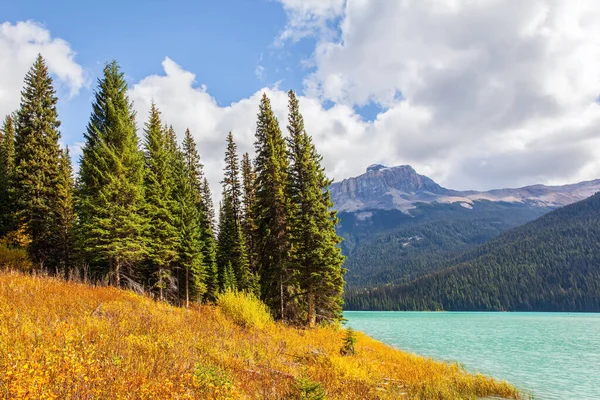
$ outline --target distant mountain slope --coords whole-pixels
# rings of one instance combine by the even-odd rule
[[[497,310],[522,311],[600,311],[600,193],[587,199],[551,212],[530,223],[510,231],[462,256],[457,264],[442,271],[419,278],[407,284],[351,291],[346,298],[346,308],[351,309],[427,310]]]
[[[346,277],[347,288],[364,287],[390,283],[403,283],[444,267],[446,262],[468,250],[498,236],[505,231],[530,221],[558,207],[587,198],[600,189],[600,180],[562,186],[535,185],[516,189],[499,189],[486,192],[450,190],[441,186],[428,177],[419,174],[410,166],[388,167],[376,164],[369,167],[364,174],[331,185],[331,193],[341,221],[337,232],[344,237],[342,248],[347,258],[345,265],[348,270]]]
[[[546,213],[550,209],[523,204],[483,201],[475,201],[471,209],[467,209],[458,204],[419,204],[407,214],[397,210],[378,210],[362,213],[339,213],[340,221],[338,232],[344,239],[342,245],[344,252],[348,257],[345,263],[347,288],[375,286],[379,284],[407,282],[424,274],[437,270],[445,265],[444,262],[461,254],[466,250],[482,244],[507,230],[532,220]]]

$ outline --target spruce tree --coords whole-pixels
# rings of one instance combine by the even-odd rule
[[[73,171],[68,147],[60,151],[59,168],[59,176],[57,188],[56,222],[55,233],[55,241],[56,246],[54,250],[57,262],[56,268],[64,273],[66,277],[74,265],[74,231],[75,225],[74,202],[74,186]]]
[[[198,194],[195,187],[196,182],[193,171],[188,168],[185,158],[185,153],[176,148],[174,163],[174,177],[176,186],[173,194],[177,204],[175,216],[175,226],[179,234],[179,241],[176,265],[178,269],[183,271],[183,275],[178,281],[178,287],[184,287],[183,299],[186,307],[189,307],[190,300],[198,302],[202,300],[206,290],[206,275],[202,252],[204,246],[201,237],[201,225],[200,210],[198,206]]]
[[[228,197],[230,199],[234,218],[236,223],[237,224],[241,222],[241,204],[242,190],[239,177],[239,161],[237,153],[237,146],[234,141],[232,132],[229,132],[227,136],[227,146],[225,154],[225,163],[224,178],[222,182],[224,190],[223,195]]]
[[[22,92],[20,107],[16,115],[14,174],[13,180],[16,217],[18,226],[23,227],[30,238],[29,252],[32,259],[41,269],[54,266],[54,261],[51,256],[54,246],[53,237],[56,221],[57,188],[59,177],[59,154],[60,124],[56,109],[57,99],[46,64],[39,54],[34,64],[25,77],[25,86]]]
[[[91,266],[97,277],[107,278],[113,285],[120,286],[122,277],[127,277],[130,284],[135,284],[135,280],[142,278],[140,269],[146,249],[143,236],[146,220],[142,213],[144,201],[144,157],[139,148],[133,108],[127,94],[127,84],[116,62],[114,61],[104,67],[103,76],[98,82],[89,123],[84,138],[85,142],[81,160],[76,204],[79,223],[78,237],[81,251],[85,263]]]
[[[14,169],[14,142],[15,138],[14,121],[11,115],[7,115],[0,131],[0,238],[13,229],[13,215],[15,210],[12,201],[12,181]]]
[[[318,153],[310,136],[306,133],[302,116],[299,110],[299,104],[294,92],[290,90],[289,94],[288,134],[288,152],[290,163],[288,185],[288,195],[290,200],[289,225],[291,250],[289,263],[296,272],[295,276],[302,296],[299,305],[303,313],[303,322],[312,327],[318,321],[335,321],[341,319],[344,281],[343,257],[338,246],[341,240],[335,230],[337,219],[330,197],[328,188],[331,183],[327,178],[321,165],[322,158]]]
[[[147,255],[154,288],[158,289],[159,299],[163,300],[165,296],[164,289],[168,287],[168,282],[172,281],[173,274],[172,265],[177,255],[178,237],[173,212],[176,207],[173,197],[173,190],[175,186],[173,166],[175,161],[174,136],[167,128],[163,128],[160,118],[160,113],[153,102],[151,108],[149,118],[144,130],[144,145],[145,175],[144,179],[145,197],[144,212],[148,222],[146,233],[147,237]]]
[[[256,227],[255,235],[256,239],[257,264],[260,275],[260,285],[262,298],[278,319],[294,318],[286,312],[295,294],[292,277],[292,272],[288,267],[287,207],[286,192],[287,171],[288,167],[285,144],[278,122],[273,113],[268,97],[263,94],[259,110],[255,140],[256,157],[255,161],[256,177],[255,189],[256,193],[256,201],[254,205],[254,212]]]
[[[214,232],[214,213],[211,195],[208,182],[204,176],[203,168],[197,148],[196,144],[188,128],[184,134],[183,147],[183,151],[185,163],[190,176],[191,183],[195,198],[196,207],[198,211],[200,234],[200,238],[202,245],[202,253],[204,270],[205,300],[215,301],[219,287],[216,259],[216,246]]]
[[[230,263],[236,279],[237,290],[250,290],[252,282],[241,224],[241,186],[239,176],[239,162],[237,152],[237,147],[233,139],[233,135],[230,131],[227,137],[227,146],[225,154],[225,164],[223,184],[223,201],[219,224],[219,232],[217,246],[217,264],[220,272],[223,273]],[[224,281],[222,277],[221,282],[221,288],[224,289]]]
[[[255,185],[256,175],[248,153],[246,151],[242,158],[242,183],[243,187],[242,204],[242,230],[244,235],[249,266],[250,265],[251,272],[256,273],[256,258],[257,260],[255,235],[256,227],[254,216],[255,192],[254,183]]]

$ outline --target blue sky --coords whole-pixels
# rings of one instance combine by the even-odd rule
[[[266,91],[285,132],[287,89],[297,90],[306,126],[324,157],[325,170],[336,180],[360,174],[369,164],[409,165],[447,187],[458,189],[487,189],[535,184],[561,184],[600,178],[600,108],[596,100],[600,92],[600,4],[595,0],[532,0],[524,3],[511,0],[426,0],[387,1],[377,0],[242,0],[205,1],[131,0],[93,2],[81,1],[17,1],[3,3],[0,18],[0,116],[16,110],[23,78],[39,51],[45,56],[58,89],[63,139],[77,157],[89,115],[93,90],[104,63],[116,58],[128,78],[141,132],[151,102],[155,100],[165,121],[173,125],[180,136],[189,127],[200,146],[209,179],[218,194],[226,132],[232,130],[240,151],[252,152],[256,114],[261,94]]]
[[[75,1],[61,1],[59,5],[54,2],[25,0],[3,4],[2,19],[12,22],[34,20],[41,24],[55,36],[66,40],[77,53],[76,60],[85,68],[92,85],[82,89],[79,95],[68,100],[69,104],[60,108],[64,135],[68,142],[76,141],[85,125],[90,107],[88,100],[105,62],[116,59],[131,82],[139,81],[143,77],[161,72],[161,62],[167,55],[187,70],[196,74],[199,84],[204,84],[219,104],[226,105],[249,96],[266,85],[278,83],[286,89],[302,90],[302,77],[307,69],[300,61],[311,56],[310,38],[294,44],[292,49],[276,47],[273,42],[286,25],[286,16],[281,4],[269,0],[177,1],[162,0],[136,1],[110,0],[99,2]],[[257,68],[262,69],[262,75],[258,74]]]

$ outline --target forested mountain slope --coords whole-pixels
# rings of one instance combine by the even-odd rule
[[[462,256],[459,263],[442,271],[419,278],[407,284],[383,286],[369,290],[352,290],[346,297],[346,309],[429,310],[470,310],[545,311],[600,311],[600,192],[588,199],[563,207],[521,227],[512,230]]]
[[[471,208],[466,208],[458,203],[448,204],[433,203],[429,204],[421,203],[407,213],[396,210],[375,210],[361,214],[344,212],[339,213],[338,233],[343,237],[342,248],[347,257],[345,265],[348,271],[346,275],[347,288],[367,287],[390,283],[404,283],[430,272],[443,268],[450,261],[465,251],[484,243],[509,229],[519,226],[540,216],[553,209],[526,204],[484,201],[475,201]]]

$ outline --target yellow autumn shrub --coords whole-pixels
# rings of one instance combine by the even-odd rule
[[[217,305],[223,313],[241,326],[247,328],[256,328],[261,329],[273,323],[272,317],[266,305],[254,295],[249,293],[227,290],[219,295],[217,301]]]

